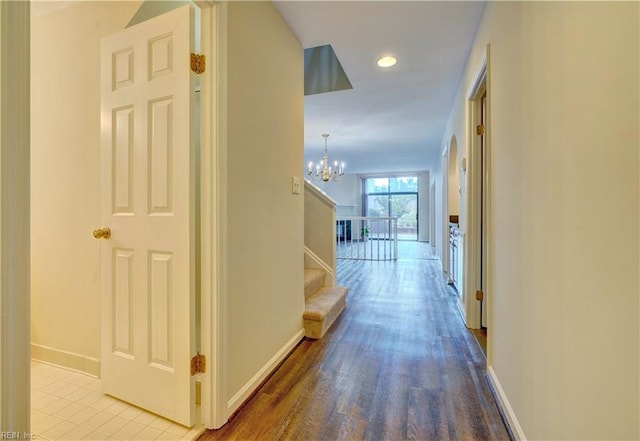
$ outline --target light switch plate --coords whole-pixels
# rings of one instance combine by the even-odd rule
[[[295,177],[292,177],[292,194],[300,194],[300,189],[301,191],[300,184],[300,179],[301,178],[293,176]]]

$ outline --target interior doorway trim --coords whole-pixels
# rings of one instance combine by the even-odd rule
[[[4,432],[28,433],[30,421],[30,269],[30,56],[30,2],[0,2],[0,281],[0,428]]]
[[[429,187],[429,239],[430,245],[435,251],[436,243],[436,181],[437,180],[433,179]]]
[[[448,144],[445,144],[442,151],[441,158],[441,166],[442,196],[441,194],[442,201],[441,208],[442,206],[441,220],[442,224],[441,231],[442,250],[441,251],[441,262],[443,271],[449,278],[449,203],[448,172],[449,168],[448,155]]]
[[[226,264],[227,247],[226,196],[227,192],[226,127],[226,110],[227,2],[196,1],[201,10],[202,22],[202,51],[208,58],[207,63],[210,68],[202,76],[202,89],[201,216],[201,351],[209,360],[207,369],[200,379],[202,389],[201,400],[202,422],[207,428],[220,428],[228,419],[226,398],[227,346],[227,273]]]
[[[476,133],[476,127],[481,121],[481,98],[486,90],[487,100],[487,109],[490,109],[490,96],[489,63],[490,47],[487,45],[481,59],[472,84],[467,94],[467,104],[470,117],[467,130],[468,136],[468,160],[469,164],[466,175],[468,192],[466,206],[468,217],[467,239],[465,245],[465,284],[469,294],[466,301],[467,327],[478,330],[481,326],[480,309],[480,302],[475,299],[475,291],[479,288],[481,277],[480,268],[480,255],[482,251],[480,222],[481,218],[481,181],[484,177],[481,171],[480,138]],[[488,332],[487,341],[487,359],[489,362],[491,351],[491,302],[489,298],[492,292],[489,268],[492,266],[489,249],[491,242],[485,238],[487,250],[487,255],[484,264],[487,290],[484,294],[486,299]],[[490,131],[491,127],[490,112],[487,110],[486,123],[488,129],[484,134],[485,168],[485,174],[490,177]],[[487,237],[491,237],[490,185],[485,190],[486,194],[485,207],[486,212],[485,216]]]

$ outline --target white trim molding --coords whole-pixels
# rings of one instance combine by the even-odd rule
[[[296,347],[304,337],[305,332],[302,328],[247,382],[227,403],[229,416],[234,413],[253,393],[262,383]]]
[[[97,378],[100,376],[100,358],[90,357],[80,354],[33,343],[31,343],[31,359],[85,374]]]
[[[515,441],[526,441],[526,437],[521,427],[513,409],[510,404],[493,368],[490,365],[487,370],[489,383],[502,415],[506,422],[511,435]]]
[[[467,170],[465,174],[467,192],[466,207],[467,217],[466,224],[467,240],[465,241],[464,284],[466,288],[465,303],[465,325],[473,330],[481,328],[480,304],[475,297],[476,290],[480,288],[481,275],[479,270],[480,264],[479,256],[482,250],[480,239],[481,234],[480,227],[481,206],[480,195],[481,181],[484,177],[480,173],[481,161],[478,152],[480,147],[475,128],[480,121],[479,102],[480,95],[486,88],[487,96],[487,109],[489,109],[489,85],[488,81],[489,63],[489,46],[487,45],[481,59],[473,81],[466,95],[466,103],[468,116],[467,139],[468,150],[467,155]],[[485,147],[485,157],[489,159],[490,139],[488,130],[484,137]],[[490,305],[488,299],[491,294],[488,277],[486,283],[487,288],[485,305]],[[491,267],[491,259],[487,256],[486,266],[488,275]],[[487,203],[486,219],[491,222],[490,210]],[[488,238],[487,249],[490,245],[491,231],[487,228]],[[485,191],[490,194],[491,189],[486,187]],[[490,120],[486,124],[490,131]],[[486,164],[487,173],[490,165]],[[488,350],[488,361],[491,356]]]
[[[27,433],[30,425],[30,216],[30,2],[2,1],[0,5],[0,429],[4,432]]]
[[[226,110],[227,2],[199,1],[202,19],[202,52],[206,54],[210,68],[202,75],[202,111],[201,192],[201,306],[201,351],[209,358],[208,369],[202,376],[202,423],[208,428],[220,428],[228,419],[226,398],[227,376],[227,240],[227,205]]]
[[[447,142],[443,147],[441,157],[441,229],[440,234],[442,242],[441,256],[440,256],[443,273],[449,278],[449,254],[450,250],[449,233],[449,191],[448,180],[449,160],[448,156],[449,146]]]

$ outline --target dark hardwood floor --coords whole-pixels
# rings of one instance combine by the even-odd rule
[[[509,437],[492,396],[485,375],[485,359],[472,334],[463,326],[436,259],[401,259],[395,262],[338,261],[338,283],[350,288],[347,308],[322,340],[304,340],[247,404],[221,429],[205,433],[199,440],[508,440]]]

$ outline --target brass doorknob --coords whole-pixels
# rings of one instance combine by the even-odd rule
[[[94,238],[98,239],[102,238],[106,239],[110,239],[111,233],[110,228],[106,227],[105,228],[97,229],[93,231],[93,234]]]

